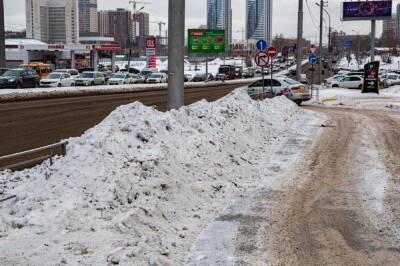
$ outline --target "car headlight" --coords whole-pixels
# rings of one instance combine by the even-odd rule
[[[13,78],[8,80],[10,81],[8,82],[12,83],[16,81],[16,80],[17,79]]]

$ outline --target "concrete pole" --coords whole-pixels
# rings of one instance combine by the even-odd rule
[[[111,58],[111,68],[113,73],[115,73],[116,67],[116,55],[115,51],[112,51]]]
[[[98,69],[98,52],[99,51],[95,50],[93,52],[93,67],[94,71],[97,71]]]
[[[371,23],[371,41],[370,45],[371,51],[370,49],[371,62],[375,61],[375,45],[376,29],[376,20],[372,20]]]
[[[168,69],[169,73],[168,86],[168,99],[167,103],[168,109],[177,109],[184,105],[184,52],[185,44],[184,46],[185,28],[185,0],[169,0],[169,7],[168,11],[169,19],[168,28],[169,26],[168,57]]]
[[[75,51],[73,50],[71,50],[71,68],[74,69],[76,68],[76,60]]]
[[[3,0],[0,0],[0,67],[5,67],[6,65],[5,44],[5,38],[4,19],[4,5]]]
[[[322,73],[323,65],[322,61],[323,49],[323,14],[324,0],[320,0],[320,27],[319,46],[319,64],[318,81],[320,85],[322,82]]]
[[[302,41],[303,37],[303,0],[299,0],[298,22],[297,41],[297,57],[296,55],[297,60],[296,73],[296,78],[299,82],[300,79],[301,73],[301,65],[303,54],[303,45]]]

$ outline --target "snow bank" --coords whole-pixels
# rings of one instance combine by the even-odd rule
[[[180,109],[163,113],[137,102],[129,105],[119,107],[97,126],[89,130],[81,137],[70,139],[66,157],[57,158],[51,167],[48,163],[20,172],[0,172],[0,199],[10,195],[17,195],[17,199],[0,203],[0,262],[8,264],[51,265],[67,263],[73,265],[104,265],[108,263],[132,265],[182,264],[186,253],[200,232],[229,202],[234,196],[245,192],[248,187],[261,185],[261,158],[296,120],[305,114],[284,96],[259,102],[251,100],[245,91],[238,90],[213,103],[202,101]]]

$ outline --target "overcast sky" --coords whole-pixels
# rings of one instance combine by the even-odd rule
[[[282,34],[286,37],[295,37],[297,30],[297,18],[298,0],[274,0],[273,9],[273,35]],[[354,31],[362,33],[369,33],[370,29],[370,23],[366,22],[340,22],[340,6],[341,0],[328,0],[329,3],[327,9],[331,15],[332,27],[338,30],[342,30],[349,34],[354,34]],[[25,0],[4,0],[5,6],[5,18],[6,28],[10,30],[20,30],[25,28]],[[319,18],[319,13],[318,8],[315,4],[317,0],[304,0],[304,6],[305,10],[304,17],[304,36],[314,42],[318,42],[318,31],[317,27]],[[191,28],[195,28],[202,24],[206,24],[206,0],[186,0],[187,11],[186,16],[186,27]],[[232,0],[233,16],[233,38],[239,40],[243,39],[241,31],[245,28],[245,6],[246,0]],[[150,2],[150,5],[145,5],[145,11],[150,12],[150,21],[167,21],[168,13],[168,0],[146,0],[143,2]],[[105,9],[128,8],[132,10],[128,3],[128,0],[98,0],[99,10]],[[151,24],[151,33],[155,35],[158,31],[158,26],[155,24]],[[393,0],[393,11],[397,4],[400,0]],[[380,35],[382,22],[379,22],[377,29]],[[306,2],[310,8],[307,8]]]

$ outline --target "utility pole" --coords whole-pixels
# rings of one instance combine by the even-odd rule
[[[184,105],[184,52],[185,44],[184,46],[185,38],[185,0],[169,0],[168,19],[169,36],[168,47],[168,70],[169,74],[168,87],[168,100],[167,105],[168,109],[177,109]]]
[[[297,54],[296,59],[297,57],[296,74],[296,78],[299,82],[300,79],[302,66],[303,48],[302,38],[303,40],[303,0],[299,0],[298,22],[297,41]]]
[[[5,67],[6,65],[5,46],[5,38],[4,19],[4,5],[3,0],[0,0],[0,67]]]
[[[320,27],[319,46],[319,71],[318,76],[319,78],[318,81],[320,85],[322,82],[322,73],[323,65],[322,61],[323,49],[323,16],[324,0],[320,0]],[[317,99],[319,96],[317,91],[317,93]]]
[[[372,20],[371,23],[371,37],[370,50],[371,62],[375,61],[375,45],[376,29],[376,20]]]

